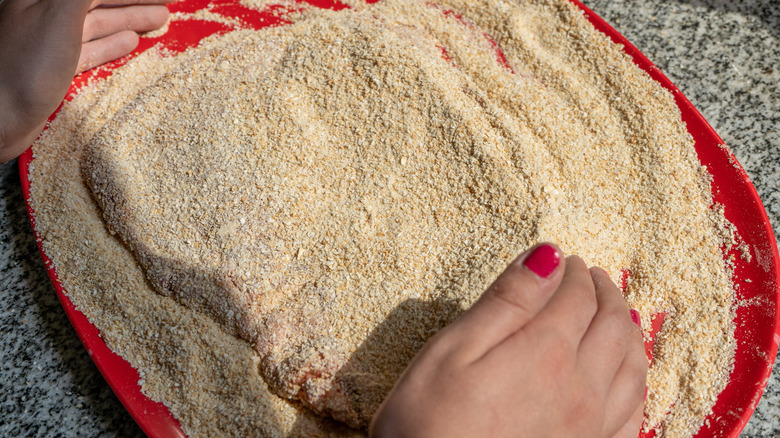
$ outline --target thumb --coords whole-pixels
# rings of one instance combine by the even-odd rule
[[[549,243],[540,243],[529,249],[512,262],[472,307],[450,326],[449,330],[459,332],[460,350],[466,360],[475,360],[527,324],[545,306],[560,284],[566,263],[561,251],[557,246]]]

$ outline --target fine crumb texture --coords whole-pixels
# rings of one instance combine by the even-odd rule
[[[700,164],[673,98],[565,0],[423,2],[392,0],[367,5],[353,0],[347,10],[302,9],[288,26],[237,31],[204,40],[199,47],[169,58],[152,49],[133,59],[107,79],[84,88],[61,111],[35,146],[29,175],[36,228],[70,298],[100,330],[108,345],[141,371],[143,392],[167,405],[190,436],[359,436],[398,376],[428,338],[470,306],[516,254],[538,241],[549,240],[620,278],[627,271],[626,298],[648,328],[656,314],[666,315],[654,345],[645,410],[646,426],[667,437],[689,437],[698,430],[727,381],[734,362],[733,289],[720,247],[737,243],[721,209],[712,207],[708,175]]]
[[[197,20],[213,22],[224,24],[230,26],[240,26],[241,24],[239,20],[223,16],[208,10],[199,10],[191,13],[175,12],[170,14],[167,22],[160,28],[152,31],[146,32],[141,35],[145,38],[156,38],[166,34],[169,31],[171,23],[176,22],[192,20]]]

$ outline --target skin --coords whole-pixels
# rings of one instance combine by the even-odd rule
[[[566,257],[547,278],[540,277],[523,264],[535,247],[518,257],[488,289],[472,308],[430,340],[409,366],[376,414],[370,430],[371,437],[561,437],[565,436],[637,438],[642,421],[647,365],[640,328],[631,320],[630,311],[618,288],[601,268],[590,268],[577,256]]]
[[[65,95],[74,75],[130,53],[138,44],[138,33],[159,28],[167,21],[168,11],[164,5],[171,0],[5,0],[0,5],[0,103],[0,162],[6,162],[16,157],[29,147],[42,130],[48,117],[57,107]]]

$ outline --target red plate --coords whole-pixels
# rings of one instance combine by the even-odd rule
[[[735,225],[741,238],[753,251],[752,262],[744,262],[733,249],[723,257],[734,257],[737,298],[764,304],[739,306],[736,311],[736,328],[737,348],[734,368],[727,387],[720,395],[711,415],[696,438],[721,437],[736,438],[745,426],[757,405],[769,378],[780,341],[780,327],[777,310],[778,300],[779,259],[773,232],[762,204],[747,175],[720,138],[702,116],[665,75],[636,48],[604,21],[577,0],[571,0],[597,29],[607,35],[616,43],[621,44],[637,65],[673,94],[689,131],[693,137],[699,158],[713,176],[712,191],[715,202],[724,205],[726,218]],[[147,435],[151,437],[179,437],[184,435],[176,421],[165,406],[151,400],[142,394],[138,385],[139,375],[130,364],[110,350],[100,337],[99,332],[72,304],[58,281],[56,270],[41,248],[41,240],[37,239],[41,253],[57,294],[72,324],[96,365],[120,400]],[[194,46],[204,37],[233,30],[233,25],[197,20],[174,21],[163,37],[142,39],[140,46],[130,56],[74,78],[69,94],[74,94],[90,78],[108,76],[113,69],[125,63],[128,59],[158,43],[175,52]],[[190,0],[169,5],[171,12],[192,12],[206,8],[221,15],[234,18],[248,27],[257,28],[285,24],[284,13],[291,9],[280,6],[261,12],[244,8],[235,0]],[[29,199],[29,165],[33,157],[29,149],[19,159],[21,181],[25,199]],[[300,2],[326,8],[341,9],[346,7],[337,0],[300,0]],[[29,202],[27,207],[34,230],[35,220]]]

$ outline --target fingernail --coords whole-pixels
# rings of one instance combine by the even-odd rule
[[[547,278],[556,268],[560,264],[561,256],[558,250],[549,244],[545,244],[536,248],[523,262],[524,266],[542,278]]]
[[[637,310],[633,309],[630,309],[631,318],[634,323],[638,326],[641,327],[641,319],[639,314]]]

